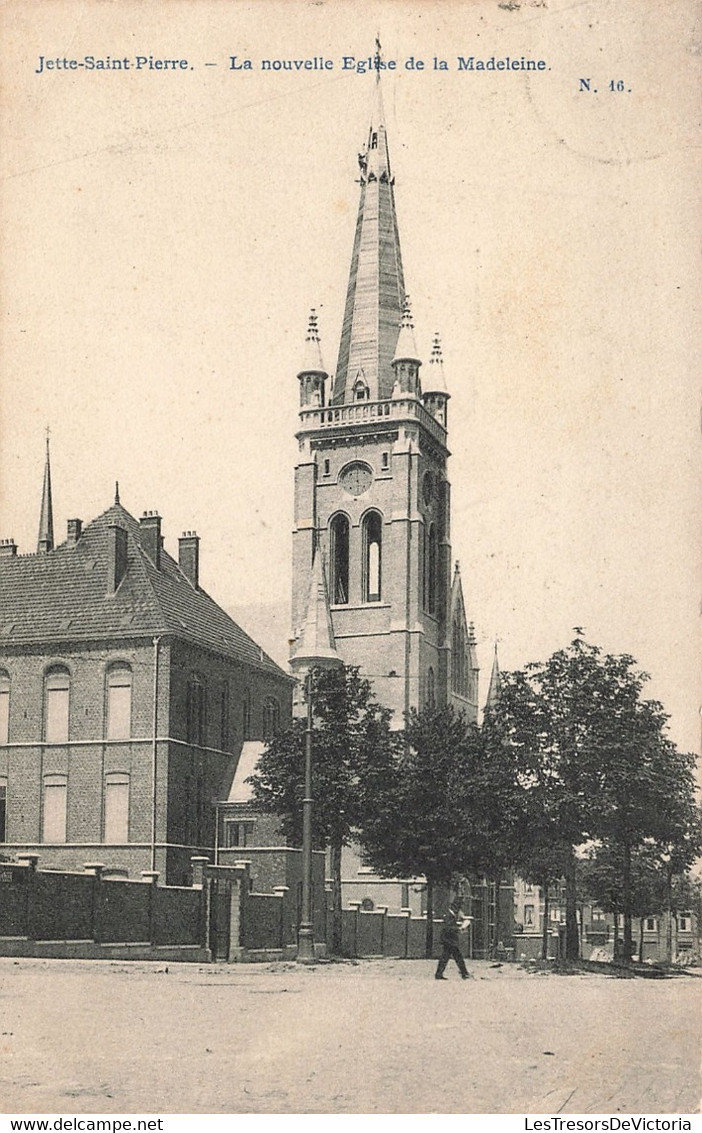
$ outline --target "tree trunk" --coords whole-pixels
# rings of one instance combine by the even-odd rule
[[[571,850],[568,862],[566,876],[566,959],[578,959],[580,950],[577,916],[576,860],[574,851]]]
[[[542,960],[548,960],[549,938],[549,916],[550,912],[549,891],[548,881],[542,881],[541,886],[544,896],[544,907],[542,931],[542,947],[541,956]]]
[[[330,867],[332,887],[331,931],[329,941],[330,954],[339,955],[342,950],[342,902],[341,869],[342,843],[340,839],[335,839],[330,846]]]
[[[624,852],[622,882],[623,911],[624,917],[623,957],[626,964],[631,963],[633,951],[632,932],[631,889],[631,847],[628,840],[624,847]]]
[[[426,899],[426,923],[425,954],[426,958],[431,959],[433,954],[433,910],[434,884],[432,878],[427,878]]]

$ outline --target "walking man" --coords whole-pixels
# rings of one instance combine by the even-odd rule
[[[442,945],[442,953],[438,963],[434,979],[447,979],[443,974],[449,959],[454,959],[461,975],[462,979],[471,979],[470,975],[466,968],[465,962],[459,947],[459,927],[462,917],[459,898],[455,897],[451,902],[448,910],[444,917],[440,940]]]

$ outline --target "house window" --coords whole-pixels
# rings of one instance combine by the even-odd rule
[[[267,740],[272,738],[279,730],[280,726],[280,709],[279,702],[274,697],[268,697],[264,703],[263,712],[263,738]]]
[[[382,470],[389,470],[389,452],[385,451],[381,455],[381,466]]]
[[[243,848],[249,845],[255,844],[253,839],[254,821],[249,821],[245,822],[225,821],[225,846],[228,848]]]
[[[433,708],[435,707],[435,676],[433,667],[429,667],[427,674],[427,703],[428,707]]]
[[[46,843],[66,843],[67,814],[67,780],[65,775],[49,775],[44,778],[42,841]]]
[[[125,774],[111,773],[106,776],[105,785],[104,816],[104,843],[119,844],[128,842],[129,826],[129,776]]]
[[[225,681],[222,685],[221,693],[220,716],[220,746],[221,750],[227,750],[229,742],[229,713],[230,707],[229,684]]]
[[[349,584],[349,519],[343,514],[337,514],[332,520],[330,526],[330,532],[332,575],[331,583],[332,604],[348,604]]]
[[[131,711],[132,673],[130,667],[125,664],[118,664],[110,667],[107,676],[107,711],[106,734],[108,739],[116,740],[129,738],[131,734]]]
[[[246,741],[252,739],[251,732],[251,700],[250,691],[247,689],[244,695],[242,710],[243,737]]]
[[[186,702],[187,724],[187,743],[202,747],[205,742],[205,688],[203,684],[198,678],[194,677],[188,682]]]
[[[7,839],[6,834],[7,808],[7,778],[0,778],[0,844],[5,843]]]
[[[524,921],[525,927],[534,927],[535,922],[534,917],[534,905],[529,904],[525,904],[524,909]]]
[[[8,744],[9,738],[9,712],[10,690],[10,678],[8,673],[4,670],[0,670],[0,745]]]
[[[323,464],[323,476],[330,476],[330,459],[325,458]]]
[[[378,602],[381,598],[382,557],[382,520],[380,514],[376,512],[370,512],[365,517],[363,523],[363,602]]]
[[[646,931],[654,931],[656,927],[656,923],[655,918],[649,917],[646,921]]]
[[[687,915],[680,915],[678,921],[678,927],[679,931],[686,932],[690,931],[691,925],[691,918]]]
[[[47,672],[45,683],[45,739],[47,743],[63,743],[68,740],[69,730],[69,703],[70,679],[68,668],[57,666]]]

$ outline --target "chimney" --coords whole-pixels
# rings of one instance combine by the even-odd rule
[[[140,519],[140,538],[142,547],[157,569],[160,569],[160,555],[162,543],[161,532],[161,518],[157,511],[146,511]]]
[[[17,553],[17,546],[12,538],[0,540],[0,558],[4,558],[15,557]]]
[[[116,591],[127,570],[127,533],[126,529],[117,524],[109,524],[108,529],[108,568],[107,591],[110,595]]]
[[[195,531],[185,531],[179,539],[179,552],[178,559],[180,568],[196,590],[199,584],[199,537]]]
[[[69,546],[75,546],[81,537],[82,529],[82,519],[69,519],[67,522],[67,542]]]

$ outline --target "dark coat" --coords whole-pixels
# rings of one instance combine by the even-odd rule
[[[440,939],[442,944],[458,946],[459,940],[459,923],[461,919],[460,910],[450,907],[444,917]]]

